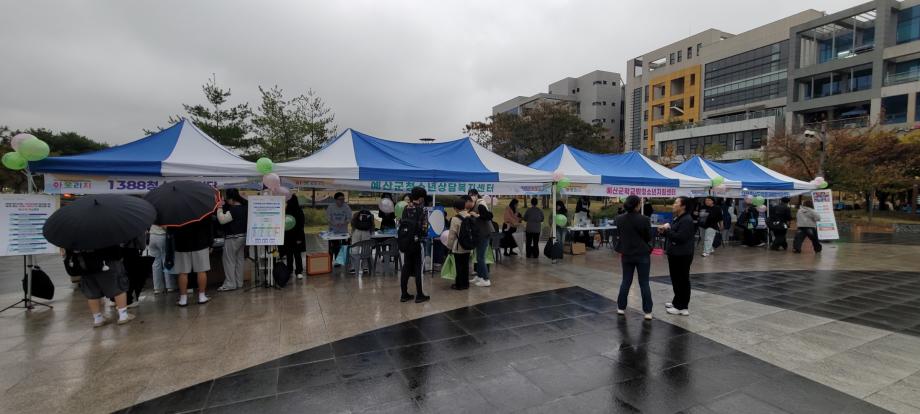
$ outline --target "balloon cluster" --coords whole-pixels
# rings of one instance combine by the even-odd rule
[[[719,192],[724,192],[727,188],[723,181],[725,181],[724,177],[718,175],[712,178],[711,179],[711,185],[713,190]]]
[[[30,161],[39,161],[48,157],[50,150],[48,144],[36,137],[30,134],[20,133],[11,138],[11,145],[14,151],[6,153],[2,157],[2,164],[7,168],[13,170],[21,170],[25,169]]]
[[[268,189],[270,194],[276,196],[281,196],[287,199],[293,196],[292,192],[281,184],[281,178],[277,174],[272,172],[274,167],[273,163],[269,158],[262,157],[257,160],[256,165],[257,171],[263,175],[262,180],[263,185]]]
[[[827,183],[823,177],[819,176],[818,176],[809,183],[811,184],[818,188],[823,189],[827,188],[829,184]]]
[[[556,184],[558,189],[565,189],[571,185],[571,180],[565,176],[563,172],[558,170],[553,173],[553,180]]]
[[[764,206],[765,202],[765,198],[761,196],[755,196],[750,199],[750,203],[756,207],[759,207]]]

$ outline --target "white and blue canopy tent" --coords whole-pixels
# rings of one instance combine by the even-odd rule
[[[767,199],[789,197],[812,191],[817,189],[816,185],[787,176],[763,166],[751,160],[743,160],[732,162],[717,162],[706,160],[698,156],[694,156],[678,166],[673,170],[695,177],[710,179],[720,175],[725,179],[725,183],[740,183],[740,186],[728,186],[724,193],[715,195],[733,198],[739,198],[747,196],[761,196]]]
[[[551,173],[557,171],[570,180],[572,184],[562,191],[568,195],[578,195],[624,197],[630,195],[635,195],[646,198],[657,197],[675,197],[707,190],[710,185],[710,180],[686,175],[671,170],[634,151],[622,154],[595,154],[573,148],[567,145],[561,145],[553,151],[530,165],[533,168]]]
[[[275,165],[275,172],[284,178],[286,182],[300,188],[329,188],[381,192],[408,192],[413,186],[421,186],[434,194],[466,194],[471,187],[485,194],[544,194],[549,192],[549,184],[552,180],[552,174],[516,163],[493,153],[467,137],[454,140],[427,144],[396,141],[377,138],[348,128],[323,149],[305,158]]]
[[[212,139],[188,120],[183,120],[166,129],[135,141],[94,152],[72,156],[52,157],[28,164],[31,172],[45,174],[44,192],[51,194],[71,193],[88,194],[111,193],[144,193],[168,181],[181,180],[194,180],[206,182],[218,187],[240,185],[251,182],[258,182],[258,173],[254,163],[244,160]]]

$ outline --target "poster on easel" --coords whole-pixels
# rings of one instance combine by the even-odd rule
[[[831,190],[817,190],[812,192],[812,196],[815,209],[821,218],[817,224],[817,234],[819,240],[835,240],[840,239],[834,212],[833,199]]]
[[[47,218],[58,209],[59,203],[57,198],[49,195],[29,194],[1,194],[0,199],[0,240],[0,256],[16,256],[42,254],[58,254],[59,248],[47,242],[42,233],[42,229]]]
[[[246,239],[246,244],[250,246],[278,246],[284,244],[284,224],[285,198],[280,196],[248,196],[248,221]]]

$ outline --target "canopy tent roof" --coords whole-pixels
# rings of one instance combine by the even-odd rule
[[[257,175],[255,164],[239,157],[215,141],[189,121],[184,119],[164,130],[132,142],[94,152],[72,156],[50,157],[38,162],[29,163],[31,172],[48,173],[97,175],[161,176],[165,177],[172,176],[191,177],[195,176],[228,177],[253,176]]]
[[[714,167],[707,161],[696,155],[672,170],[691,176],[710,180],[720,176],[724,179],[723,184],[726,188],[738,189],[743,187],[741,181],[731,179],[724,175],[724,171],[717,171],[718,166]]]
[[[282,176],[317,179],[366,181],[377,180],[393,180],[421,182],[495,182],[546,183],[552,180],[551,174],[533,169],[506,159],[486,149],[468,137],[449,141],[426,144],[394,141],[374,137],[348,128],[323,149],[305,158],[275,165],[275,172]]]
[[[746,190],[756,191],[773,190],[802,190],[807,191],[816,189],[815,185],[779,173],[750,160],[743,160],[732,162],[717,162],[705,160],[697,156],[695,156],[673,169],[685,174],[703,178],[711,178],[711,171],[725,178],[726,182],[733,181],[740,182],[742,187]]]
[[[596,154],[583,151],[564,144],[529,166],[536,169],[551,172],[560,171],[574,183],[587,184],[629,185],[636,186],[682,188],[707,188],[711,183],[708,179],[690,176],[673,171],[649,159],[638,152],[634,151],[621,154]]]

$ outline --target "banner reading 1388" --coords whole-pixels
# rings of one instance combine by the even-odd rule
[[[820,215],[821,219],[817,224],[817,235],[820,240],[834,240],[839,239],[839,234],[833,208],[832,190],[817,190],[812,192],[813,201],[816,212]]]

